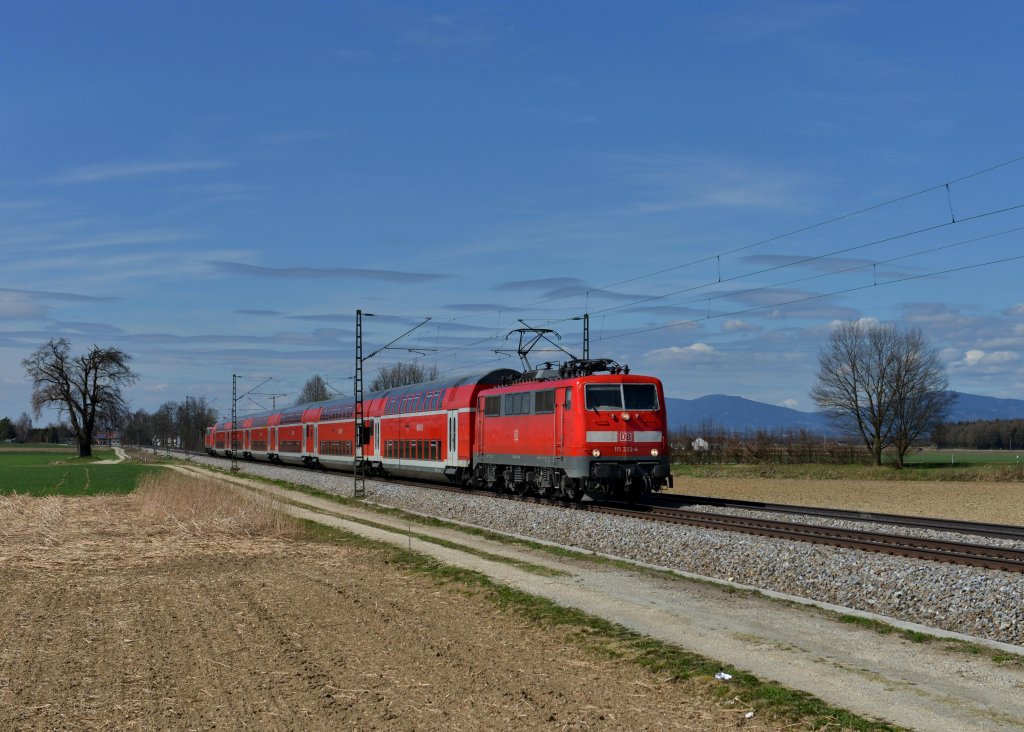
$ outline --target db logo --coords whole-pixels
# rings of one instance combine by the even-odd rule
[[[633,432],[619,432],[619,442],[633,442]]]

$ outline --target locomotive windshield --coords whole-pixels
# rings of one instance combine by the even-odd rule
[[[654,384],[588,384],[585,389],[586,409],[591,410],[658,410],[657,392]]]

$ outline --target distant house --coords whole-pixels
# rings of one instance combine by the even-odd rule
[[[696,451],[705,452],[710,450],[710,445],[707,441],[700,437],[698,437],[691,442],[691,448]]]
[[[94,444],[104,446],[121,445],[121,433],[118,431],[95,431],[93,440]]]

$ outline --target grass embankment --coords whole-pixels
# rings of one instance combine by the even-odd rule
[[[78,458],[75,451],[56,453],[49,450],[18,450],[6,449],[0,452],[0,494],[18,493],[36,496],[59,495],[90,495],[116,493],[128,493],[134,490],[142,477],[161,469],[156,467],[130,463],[108,464],[96,464],[101,460],[113,459],[115,455],[112,450],[96,450],[92,458]]]

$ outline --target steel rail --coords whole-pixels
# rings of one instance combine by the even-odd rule
[[[596,505],[589,510],[638,519],[688,525],[855,549],[985,568],[1024,573],[1024,551],[969,543],[945,541],[882,533],[727,515],[662,508],[631,509]]]
[[[825,508],[719,498],[671,494],[658,494],[651,502],[652,507],[668,506],[674,508],[684,505],[704,505],[722,508],[732,508],[820,517],[841,520],[897,525],[902,527],[930,529],[944,532],[969,534],[1024,542],[1024,526],[986,523],[959,520]]]

